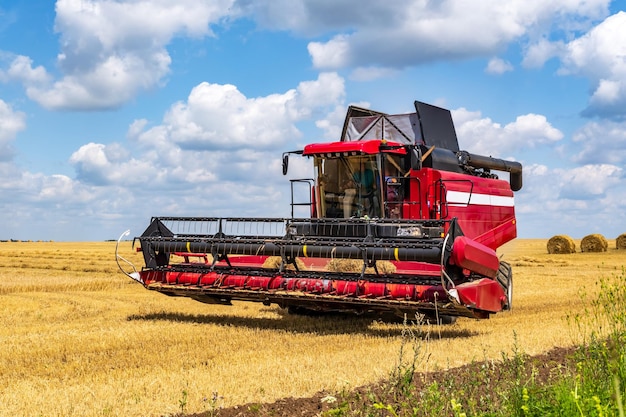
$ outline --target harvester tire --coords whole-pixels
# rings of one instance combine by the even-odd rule
[[[507,302],[503,309],[504,310],[511,310],[512,306],[513,286],[512,270],[511,265],[507,262],[501,261],[499,265],[499,269],[496,276],[496,279],[503,289],[507,297]]]

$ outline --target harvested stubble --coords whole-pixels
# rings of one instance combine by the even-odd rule
[[[581,241],[581,252],[603,252],[607,251],[608,247],[608,241],[603,235],[599,234],[592,234],[584,237]]]
[[[574,240],[570,237],[566,235],[556,235],[549,239],[547,245],[547,249],[549,254],[570,254],[576,252],[576,248]]]
[[[616,238],[616,248],[619,249],[626,249],[626,233],[625,233],[623,234],[622,234]]]
[[[326,270],[333,272],[361,272],[363,267],[363,261],[354,259],[331,259],[326,266]],[[380,274],[396,273],[396,269],[395,265],[388,261],[377,261],[376,266]],[[375,273],[375,269],[370,267],[365,270],[366,273]]]
[[[442,371],[481,359],[496,361],[513,350],[533,355],[557,346],[569,346],[578,341],[578,331],[563,331],[565,317],[585,309],[579,297],[582,287],[591,300],[600,289],[590,285],[600,276],[608,276],[624,265],[623,251],[611,251],[599,254],[575,254],[564,259],[545,253],[546,239],[534,240],[519,239],[509,243],[498,250],[514,267],[516,286],[514,311],[499,313],[488,320],[459,319],[456,324],[442,328],[419,344],[404,345],[404,325],[357,317],[291,315],[276,306],[234,301],[232,306],[210,305],[179,297],[167,297],[147,290],[118,271],[113,256],[116,242],[0,243],[0,416],[65,416],[100,417],[106,415],[136,417],[174,415],[197,413],[220,415],[219,407],[239,406],[242,414],[255,414],[241,406],[248,403],[260,404],[290,397],[305,398],[321,390],[332,394],[378,381],[412,360],[409,356],[399,363],[398,353],[411,354],[414,346],[429,359],[418,359],[416,366],[421,371]],[[136,266],[144,262],[141,252],[132,251],[131,242],[122,242],[121,250]],[[377,358],[364,367],[364,358]],[[537,285],[538,281],[549,281],[551,285]],[[585,322],[577,329],[591,329]],[[219,398],[216,403],[209,402],[213,395]],[[95,279],[103,285],[92,286]],[[590,340],[581,333],[581,340]]]

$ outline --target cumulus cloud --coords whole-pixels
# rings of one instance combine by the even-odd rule
[[[304,32],[314,32],[312,26],[340,32],[328,40],[310,42],[308,47],[314,66],[318,68],[331,68],[380,66],[394,68],[402,68],[442,59],[460,59],[497,53],[502,51],[510,42],[540,39],[557,26],[562,31],[572,30],[569,26],[571,21],[585,22],[604,16],[607,11],[608,0],[584,1],[527,2],[517,1],[509,2],[506,7],[501,7],[501,2],[494,0],[479,2],[461,2],[449,0],[438,2],[410,1],[401,7],[389,7],[384,3],[373,1],[327,4],[323,7],[316,7],[313,0],[298,0],[300,14],[296,17],[279,23],[278,14],[272,14],[264,1],[254,7],[254,11],[265,10],[263,22],[267,26],[273,24],[296,31],[296,25],[306,28]],[[318,12],[333,17],[331,23],[321,24]]]
[[[620,122],[604,121],[602,122],[590,122],[577,130],[572,137],[573,147],[565,151],[569,151],[566,156],[576,163],[590,164],[595,163],[608,163],[618,165],[622,165],[626,164],[626,122]]]
[[[495,75],[499,75],[513,70],[512,64],[508,61],[499,58],[493,57],[495,58],[490,59],[485,70],[486,73]]]
[[[292,111],[296,116],[297,119],[308,117],[318,109],[323,109],[344,101],[345,93],[344,78],[333,72],[319,74],[318,79],[310,81],[304,81],[299,84],[296,90],[295,100],[289,103]]]
[[[316,126],[324,132],[323,137],[332,141],[336,141],[340,140],[343,122],[345,120],[346,108],[342,105],[337,105],[333,111],[327,114],[326,118],[316,121]]]
[[[604,233],[608,230],[621,227],[626,219],[626,214],[617,208],[621,206],[626,187],[623,180],[624,169],[610,164],[592,164],[571,168],[552,168],[539,164],[524,165],[524,188],[516,194],[516,211],[518,215],[518,227],[523,235],[537,237],[548,237],[558,234],[567,234],[580,238],[590,233]],[[566,225],[568,230],[557,229]]]
[[[570,42],[565,46],[562,58],[561,74],[570,74],[581,75],[589,78],[593,85],[593,92],[590,99],[589,105],[582,114],[589,116],[597,116],[621,119],[626,118],[626,32],[624,28],[626,24],[626,12],[620,11],[606,19],[583,36]]]
[[[142,190],[116,186],[94,186],[80,180],[57,174],[49,175],[25,171],[10,163],[0,163],[0,192],[6,196],[13,196],[0,202],[0,208],[12,214],[5,217],[1,227],[2,238],[33,239],[48,239],[78,241],[85,240],[88,236],[99,239],[117,238],[125,228],[132,224],[139,224],[135,196],[142,196]],[[146,201],[157,204],[161,201],[157,192]],[[140,210],[139,216],[144,213]],[[140,220],[145,223],[145,219]]]
[[[475,153],[497,157],[504,157],[516,150],[535,147],[546,144],[553,144],[563,139],[563,133],[551,125],[543,115],[529,114],[518,116],[515,121],[503,126],[487,117],[482,117],[481,112],[472,112],[463,108],[452,111],[453,118],[461,147]]]
[[[12,195],[16,197],[10,201],[14,207],[24,208],[22,215],[35,212],[40,207],[57,208],[61,207],[76,214],[72,209],[85,203],[92,202],[103,196],[98,191],[79,181],[60,174],[47,175],[22,170],[12,163],[0,163],[0,191],[5,195]],[[12,212],[16,214],[22,210],[13,209]]]
[[[358,27],[370,25],[381,25],[380,21],[388,22],[389,26],[402,20],[402,14],[412,6],[408,4],[402,8],[392,7],[382,1],[346,0],[340,2],[308,0],[236,0],[233,6],[233,15],[252,17],[262,28],[276,30],[289,30],[305,36],[318,36],[327,32],[334,32],[353,29]]]
[[[68,176],[55,174],[56,175],[45,176],[41,174],[27,174],[28,180],[38,183],[36,190],[35,198],[41,202],[71,204],[77,202],[84,202],[92,200],[93,194],[82,184],[78,181],[70,178]]]
[[[117,2],[98,0],[57,0],[55,30],[59,33],[61,50],[57,57],[57,66],[63,75],[56,80],[41,66],[34,67],[31,58],[20,56],[16,58],[3,76],[21,80],[26,86],[28,97],[49,109],[72,109],[87,110],[115,108],[134,97],[138,92],[148,90],[158,85],[168,73],[171,60],[166,47],[173,37],[180,35],[199,37],[213,35],[210,26],[228,15],[232,0],[201,2],[190,0],[177,0]]]
[[[314,38],[307,46],[314,67],[329,70],[352,68],[351,80],[363,81],[392,76],[398,70],[440,60],[453,60],[489,56],[503,52],[510,44],[519,43],[523,51],[522,67],[539,68],[552,58],[560,58],[563,62],[561,73],[581,75],[589,78],[594,86],[589,105],[583,115],[623,118],[626,105],[626,88],[623,54],[624,36],[624,11],[608,18],[610,0],[562,0],[550,2],[532,1],[510,1],[504,8],[498,0],[483,1],[479,3],[448,0],[437,2],[411,0],[400,7],[391,7],[384,2],[374,1],[321,2],[312,0],[264,1],[237,0],[234,6],[234,15],[251,17],[263,28],[286,30]],[[513,64],[498,57],[488,61],[485,71],[490,74],[501,74],[513,69]],[[606,18],[604,22],[593,29],[594,24]]]
[[[21,82],[27,85],[44,85],[52,79],[43,66],[32,67],[34,66],[31,58],[21,55],[14,58],[6,71],[0,71],[0,79],[4,79],[6,81],[11,81],[13,80]]]
[[[162,125],[149,129],[138,136],[140,142],[149,143],[162,143],[165,147],[174,144],[182,148],[198,150],[233,149],[244,146],[250,149],[277,149],[292,141],[297,140],[301,135],[295,123],[321,112],[325,113],[344,100],[344,80],[335,73],[321,73],[317,80],[301,82],[297,87],[282,94],[272,94],[264,97],[248,98],[233,85],[221,85],[204,82],[193,88],[186,102],[175,103],[166,114]]]
[[[394,75],[398,73],[398,70],[393,68],[387,68],[381,67],[372,66],[368,67],[360,67],[355,69],[350,75],[350,79],[358,81],[370,81],[375,80],[379,78],[389,77]]]
[[[109,185],[113,184],[129,186],[136,186],[151,181],[160,183],[158,169],[146,159],[139,160],[132,158],[128,161],[128,151],[118,144],[105,145],[94,143],[89,143],[82,146],[72,154],[69,160],[76,170],[78,180],[93,185]]]
[[[568,199],[579,200],[584,200],[594,198],[605,195],[608,189],[621,183],[624,170],[614,165],[604,164],[586,165],[568,170],[554,170],[560,179],[560,190],[559,197]]]
[[[0,163],[12,160],[14,153],[13,142],[17,134],[26,127],[25,118],[25,114],[21,112],[15,111],[6,103],[2,100],[0,100]]]
[[[542,38],[529,45],[526,48],[522,62],[522,66],[529,68],[540,68],[551,58],[559,56],[565,48],[563,41],[550,41],[544,38]]]
[[[91,185],[144,186],[148,188],[164,188],[215,187],[217,183],[241,186],[241,182],[275,184],[285,181],[279,176],[281,151],[293,149],[301,135],[296,123],[316,118],[323,129],[325,120],[335,120],[345,96],[343,79],[334,73],[323,73],[315,80],[305,81],[284,93],[252,98],[248,98],[233,85],[202,83],[192,89],[186,101],[175,103],[165,114],[161,124],[152,127],[145,119],[137,120],[130,125],[127,134],[132,144],[139,145],[141,156],[131,157],[129,151],[118,144],[89,143],[80,147],[70,158],[80,180]],[[275,167],[274,171],[269,172],[268,167]]]
[[[251,18],[263,29],[291,31],[303,36],[320,38],[309,43],[308,48],[314,67],[324,69],[354,68],[350,78],[361,81],[391,76],[400,69],[440,59],[459,59],[497,54],[512,42],[527,44],[524,66],[539,66],[565,46],[547,40],[547,34],[556,28],[567,35],[606,15],[609,0],[562,0],[551,2],[512,1],[503,8],[498,0],[488,0],[478,4],[451,0],[432,2],[412,0],[398,8],[373,0],[352,0],[341,2],[321,2],[313,0],[221,0],[209,2],[163,0],[156,2],[145,0],[114,2],[102,0],[57,0],[55,29],[59,35],[61,50],[57,58],[58,76],[24,56],[17,57],[8,70],[0,73],[0,78],[19,80],[25,85],[29,97],[48,109],[109,109],[118,107],[142,92],[158,86],[165,81],[170,69],[171,58],[166,48],[175,36],[201,37],[214,36],[210,26],[241,18]],[[597,77],[597,86],[588,113],[620,108],[625,89],[619,77]],[[511,63],[493,58],[486,68],[487,73],[497,74],[511,70]],[[568,44],[571,56],[586,45]],[[609,31],[612,24],[607,18],[605,28],[594,32]],[[568,70],[577,70],[579,64],[573,63]]]

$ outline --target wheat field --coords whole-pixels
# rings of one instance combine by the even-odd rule
[[[0,416],[159,416],[202,411],[251,402],[270,402],[283,397],[304,397],[319,391],[334,391],[353,388],[387,377],[398,361],[403,325],[353,318],[290,316],[277,307],[242,302],[229,306],[207,305],[183,298],[171,298],[146,290],[119,272],[114,260],[115,242],[78,243],[28,242],[0,242]],[[421,345],[420,371],[443,370],[477,360],[497,360],[515,348],[531,355],[544,352],[555,346],[570,346],[580,341],[580,330],[568,320],[584,309],[584,301],[598,291],[597,279],[620,272],[626,262],[626,251],[613,249],[601,253],[547,254],[546,240],[517,240],[502,247],[498,253],[514,267],[514,310],[496,315],[488,320],[459,319],[455,325],[428,328],[429,336]],[[122,242],[121,253],[140,267],[141,257],[132,251],[130,242]]]

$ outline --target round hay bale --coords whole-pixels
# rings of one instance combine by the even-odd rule
[[[325,269],[332,272],[352,272],[361,273],[363,266],[363,261],[354,259],[331,259],[326,266]],[[377,261],[376,264],[379,274],[391,274],[396,272],[396,266],[389,261]],[[374,268],[366,268],[365,273],[371,274],[376,272]]]
[[[576,249],[574,240],[570,237],[566,235],[556,235],[549,239],[547,245],[547,249],[549,254],[566,254],[575,253]]]
[[[264,268],[275,269],[279,269],[281,264],[282,258],[279,256],[269,256],[265,261],[262,266]],[[296,257],[296,264],[299,270],[306,270],[306,266],[302,260]],[[295,270],[294,265],[292,264],[288,264],[285,269],[291,270]]]
[[[626,249],[626,233],[625,233],[623,234],[622,234],[616,238],[616,248],[619,249]]]
[[[396,267],[392,262],[388,261],[384,260],[386,261],[379,261],[376,263],[378,270],[381,274],[392,274],[396,272]]]
[[[352,259],[331,259],[327,264],[325,268],[327,271],[334,272],[361,272],[364,261]]]
[[[592,234],[584,237],[581,242],[581,252],[602,252],[607,251],[608,247],[608,241],[603,235],[599,234]]]

